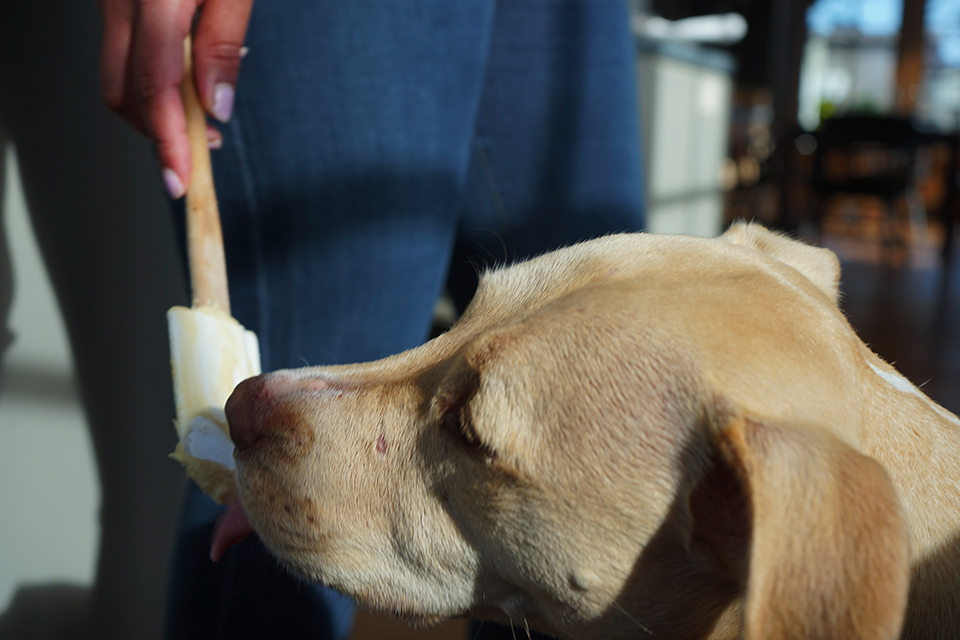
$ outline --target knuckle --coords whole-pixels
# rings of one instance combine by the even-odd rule
[[[241,57],[241,53],[242,43],[227,41],[215,41],[206,43],[203,48],[203,55],[211,62],[216,64],[233,65],[239,65]]]
[[[175,141],[167,137],[156,137],[155,135],[153,141],[158,154],[166,166],[176,166],[176,163],[172,162],[171,159],[176,158],[178,147]]]
[[[161,87],[159,79],[155,73],[149,70],[141,70],[132,74],[130,83],[134,93],[141,102],[146,103],[150,103],[157,96],[160,91]]]

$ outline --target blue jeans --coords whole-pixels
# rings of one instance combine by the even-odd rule
[[[624,0],[423,0],[413,3],[384,0],[256,2],[233,115],[214,163],[226,248],[234,316],[259,335],[264,370],[371,360],[420,345],[428,334],[435,302],[445,285],[460,307],[468,301],[476,285],[475,265],[504,263],[597,235],[643,227],[640,148],[633,50]],[[172,638],[347,638],[353,604],[337,594],[294,578],[278,567],[255,539],[229,550],[216,566],[206,560],[216,506],[196,491],[187,502],[172,591],[168,636]]]

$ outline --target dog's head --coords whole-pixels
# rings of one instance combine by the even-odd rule
[[[861,346],[836,307],[839,265],[831,253],[802,245],[753,226],[736,226],[720,240],[644,235],[609,236],[486,274],[468,311],[449,332],[419,348],[369,364],[274,372],[240,384],[228,404],[242,503],[254,528],[270,549],[297,573],[340,589],[371,606],[418,620],[464,615],[509,622],[569,637],[622,636],[735,637],[743,624],[748,637],[895,637],[904,611],[908,577],[906,536],[895,493],[880,466],[856,452],[856,387],[848,377]]]

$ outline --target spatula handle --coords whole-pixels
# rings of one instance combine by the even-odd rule
[[[194,307],[214,306],[229,314],[230,309],[222,231],[213,180],[206,131],[206,116],[196,88],[193,71],[191,41],[189,37],[185,40],[185,70],[181,86],[181,92],[185,113],[192,160],[192,172],[186,194],[186,219],[188,254]]]

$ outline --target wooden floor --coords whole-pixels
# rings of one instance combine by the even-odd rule
[[[940,255],[942,233],[933,225],[928,232],[905,248],[884,247],[877,238],[867,237],[822,235],[820,243],[835,250],[842,259],[841,288],[842,296],[841,306],[862,340],[936,401],[954,413],[960,413],[960,258],[945,264]]]

